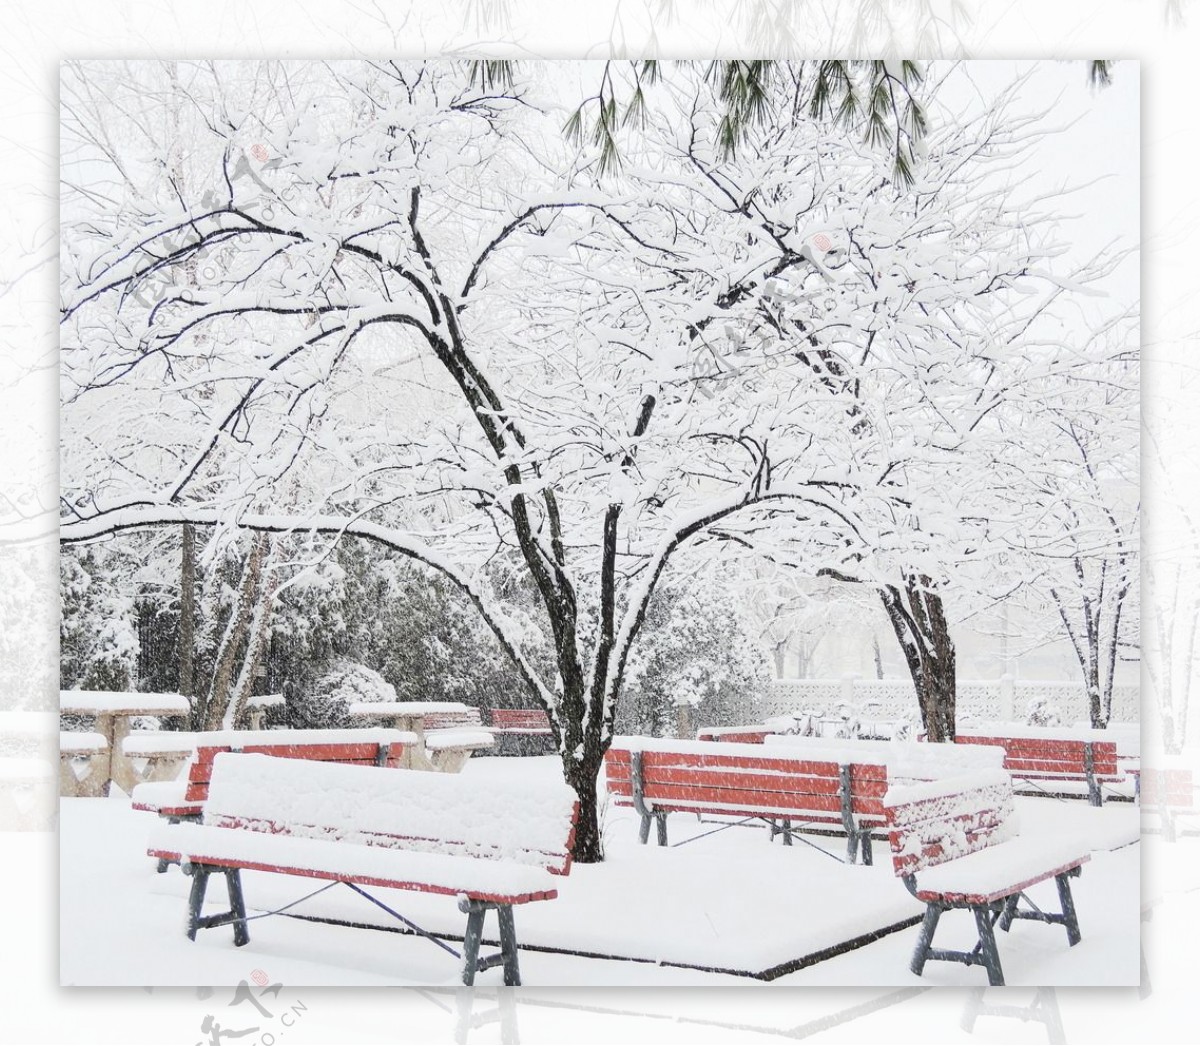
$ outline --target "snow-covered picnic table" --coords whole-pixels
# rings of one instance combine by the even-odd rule
[[[474,751],[493,746],[494,738],[491,732],[483,728],[479,710],[458,702],[408,702],[357,702],[350,705],[348,711],[351,719],[360,723],[378,725],[415,734],[419,742],[406,751],[404,766],[411,769],[432,770],[455,773],[461,770]]]
[[[124,741],[133,731],[133,720],[138,717],[173,716],[186,715],[190,708],[188,700],[180,694],[89,691],[60,691],[60,714],[86,716],[93,720],[92,732],[101,736],[105,742],[104,750],[92,750],[90,772],[82,781],[91,783],[88,787],[89,794],[108,794],[113,781],[127,793],[144,778],[124,750]],[[71,738],[66,734],[66,742],[60,740],[62,759],[66,761],[79,757],[79,751],[70,752]],[[71,780],[81,781],[68,766],[59,776],[65,785],[70,786]],[[170,767],[165,767],[161,773],[170,773]],[[66,794],[81,794],[76,790]]]
[[[52,826],[56,797],[54,787],[54,744],[57,733],[57,717],[54,713],[26,710],[0,711],[0,830],[48,829]]]

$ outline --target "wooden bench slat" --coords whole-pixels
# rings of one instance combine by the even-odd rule
[[[683,786],[716,792],[736,790],[770,793],[793,793],[832,796],[839,795],[841,790],[840,775],[789,774],[785,773],[761,774],[749,771],[717,769],[706,767],[663,766],[656,763],[644,763],[642,776],[646,786]],[[851,794],[856,797],[881,798],[887,791],[888,781],[856,776],[851,772]],[[610,782],[630,781],[632,776],[623,767],[609,766],[608,777]]]
[[[688,753],[674,753],[658,751],[645,751],[643,755],[643,767],[707,767],[715,770],[725,768],[750,772],[772,772],[782,774],[828,775],[837,773],[840,765],[837,761],[808,759],[802,757],[726,755],[715,752],[698,756]],[[886,768],[869,763],[852,763],[853,773],[858,779],[887,781]],[[605,758],[618,765],[630,763],[630,751],[612,748]],[[712,743],[705,746],[714,749],[720,743]]]
[[[725,807],[743,810],[754,809],[777,816],[784,816],[790,812],[800,813],[804,812],[837,814],[840,821],[842,803],[839,795],[798,792],[745,790],[661,784],[652,789],[653,803],[656,808],[691,809],[698,808],[712,808],[712,812],[729,812],[715,808]],[[882,799],[865,799],[853,806],[856,813],[882,815]],[[612,782],[611,794],[632,798],[633,792],[632,784],[627,782]]]

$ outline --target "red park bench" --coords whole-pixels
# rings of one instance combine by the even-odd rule
[[[703,741],[757,744],[762,744],[766,738],[775,732],[770,727],[763,725],[703,728],[697,732],[697,739]]]
[[[222,752],[237,751],[308,761],[396,767],[400,765],[406,747],[417,742],[413,733],[383,728],[359,728],[344,730],[220,731],[183,735],[194,743],[194,752],[184,774],[176,781],[142,783],[134,788],[131,796],[133,809],[153,812],[172,822],[199,819],[207,796],[216,756]],[[164,872],[169,864],[160,860],[158,870]]]
[[[544,709],[492,709],[489,714],[490,729],[497,742],[497,753],[519,755],[550,754],[555,751],[554,740],[547,713]]]
[[[1047,736],[973,733],[968,731],[957,735],[956,740],[959,744],[1000,746],[1005,752],[1004,767],[1015,779],[1028,785],[1038,794],[1057,794],[1044,786],[1052,782],[1080,782],[1086,784],[1090,805],[1099,806],[1103,803],[1102,784],[1124,780],[1127,772],[1118,762],[1117,743],[1113,741],[1077,739],[1052,733]]]
[[[1178,831],[1178,822],[1181,818],[1196,814],[1196,788],[1191,767],[1181,766],[1160,768],[1147,766],[1140,769],[1140,799],[1144,812],[1156,812],[1161,820],[1161,830],[1165,839],[1174,842]]]
[[[1069,837],[1018,837],[1013,816],[1014,805],[1011,778],[1007,772],[994,770],[890,789],[884,800],[895,873],[926,909],[910,969],[920,977],[927,959],[985,966],[991,986],[1005,984],[993,927],[1008,931],[1013,919],[1026,918],[1064,926],[1071,946],[1081,939],[1068,879],[1090,858],[1085,844]],[[931,944],[942,912],[953,909],[969,909],[974,915],[979,940],[970,952],[935,949]],[[1061,910],[1057,913],[1017,906],[1028,888],[1051,878],[1055,879]]]
[[[646,844],[652,819],[656,823],[658,845],[667,845],[667,816],[674,811],[761,819],[771,824],[771,838],[780,833],[789,846],[793,834],[814,825],[837,826],[846,833],[848,860],[854,862],[861,844],[863,864],[872,864],[871,831],[884,825],[882,798],[888,787],[886,766],[876,762],[838,762],[835,758],[794,754],[784,748],[766,749],[762,745],[695,741],[666,741],[618,736],[605,756],[608,791],[618,806],[632,806],[641,818],[640,841]]]
[[[199,930],[232,923],[235,946],[249,942],[247,914],[239,871],[245,869],[341,882],[462,960],[462,983],[472,985],[477,972],[503,964],[505,985],[520,984],[513,906],[557,897],[557,877],[568,874],[578,807],[574,793],[563,783],[492,781],[484,788],[468,777],[365,765],[343,765],[224,752],[213,760],[201,821],[159,825],[151,836],[148,853],[161,861],[178,862],[192,879],[186,935],[194,941]],[[462,955],[364,890],[368,886],[455,896],[467,920]],[[231,910],[217,915],[202,914],[208,879],[216,873],[225,877]],[[501,952],[485,958],[479,956],[485,914],[491,909],[497,912]]]

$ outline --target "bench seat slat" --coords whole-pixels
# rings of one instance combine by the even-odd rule
[[[840,792],[840,781],[837,775],[759,774],[747,771],[732,771],[707,767],[686,768],[678,767],[663,767],[655,763],[647,763],[643,768],[643,780],[647,786],[654,785],[670,786],[677,785],[720,791],[735,789],[768,793],[780,792],[835,796]],[[886,793],[888,785],[885,780],[855,778],[851,776],[851,792],[855,797],[880,798]]]
[[[916,897],[921,900],[941,900],[953,904],[975,904],[988,903],[1029,887],[1048,878],[1082,865],[1090,856],[1085,844],[1074,838],[1022,837],[1018,836],[943,864],[933,866],[917,873]]]
[[[834,760],[806,759],[781,755],[776,757],[731,755],[703,753],[699,756],[689,752],[676,753],[647,750],[643,754],[643,771],[653,767],[704,768],[714,770],[723,769],[759,773],[796,774],[837,777],[840,763]],[[858,779],[887,781],[886,767],[869,763],[852,763],[852,772]],[[630,764],[630,751],[613,748],[605,757],[617,766]],[[705,742],[705,748],[715,748],[715,743]]]
[[[278,872],[320,879],[347,879],[361,884],[453,895],[461,893],[474,899],[509,905],[557,897],[554,875],[540,867],[455,855],[406,852],[339,841],[299,838],[197,824],[182,824],[157,828],[149,840],[149,855],[165,859]]]
[[[692,809],[718,807],[746,807],[784,816],[790,813],[806,812],[836,814],[839,821],[842,805],[841,798],[835,794],[829,794],[739,789],[718,789],[713,787],[657,784],[652,786],[647,782],[647,799],[655,809]],[[883,815],[882,798],[857,800],[853,805],[855,813]],[[618,795],[632,797],[632,785],[626,782],[610,782],[610,790]]]

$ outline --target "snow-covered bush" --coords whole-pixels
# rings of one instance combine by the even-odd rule
[[[1035,697],[1028,702],[1025,715],[1027,725],[1039,727],[1055,727],[1062,724],[1062,715],[1060,709],[1048,699],[1044,697]]]

